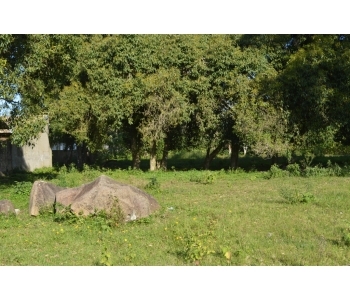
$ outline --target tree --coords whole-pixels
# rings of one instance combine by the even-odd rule
[[[235,125],[236,123],[236,117],[234,107],[240,102],[249,102],[250,96],[256,87],[255,83],[260,73],[268,74],[271,67],[263,52],[256,48],[245,48],[240,45],[241,36],[234,35],[202,36],[202,56],[196,67],[198,76],[193,80],[192,93],[192,100],[194,104],[195,110],[193,117],[198,127],[199,135],[206,146],[207,152],[204,168],[209,168],[209,165],[212,160],[228,142],[232,143],[233,149],[231,156],[231,168],[237,168],[238,160],[238,153],[241,143],[241,135],[237,134]]]
[[[284,71],[276,78],[280,89],[280,94],[285,109],[289,110],[289,125],[293,130],[293,135],[292,140],[294,145],[300,149],[307,151],[312,151],[318,154],[322,154],[334,144],[334,139],[342,124],[346,124],[348,117],[346,110],[344,110],[348,101],[349,84],[348,83],[350,73],[347,58],[349,54],[349,43],[344,36],[338,35],[309,35],[305,36],[299,36],[295,38],[298,42],[299,47],[293,52]]]

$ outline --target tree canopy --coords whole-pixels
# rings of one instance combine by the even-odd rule
[[[311,34],[287,35],[55,35],[0,35],[0,112],[9,115],[8,123],[13,132],[12,143],[22,145],[38,134],[46,124],[41,115],[48,115],[50,120],[50,138],[52,142],[64,142],[77,145],[80,155],[80,162],[84,163],[87,151],[94,152],[101,150],[107,144],[112,145],[116,140],[132,154],[134,168],[139,167],[140,157],[147,152],[150,158],[150,169],[154,170],[160,166],[166,168],[166,158],[169,150],[200,147],[208,153],[203,167],[209,168],[211,160],[230,142],[233,150],[230,167],[237,168],[238,149],[244,144],[248,144],[254,153],[266,157],[282,156],[297,150],[323,153],[337,143],[350,144],[349,104],[350,76],[350,40],[348,35],[315,35]]]

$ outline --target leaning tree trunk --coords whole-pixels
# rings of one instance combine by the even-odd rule
[[[224,145],[224,143],[220,143],[211,153],[210,151],[210,147],[207,148],[206,157],[204,163],[204,168],[205,170],[209,170],[210,165],[212,161],[219,153],[222,149]]]
[[[152,144],[150,151],[150,171],[155,171],[157,168],[156,151],[157,149],[156,145],[156,141],[153,141]]]
[[[239,150],[239,144],[235,143],[232,143],[231,153],[230,158],[230,168],[236,170],[238,168]]]

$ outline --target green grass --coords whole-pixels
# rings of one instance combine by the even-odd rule
[[[137,265],[141,266],[224,265],[252,265],[279,266],[350,265],[350,177],[323,176],[305,177],[296,176],[267,178],[266,172],[228,171],[181,171],[149,172],[130,170],[100,170],[87,168],[81,173],[72,168],[61,168],[60,170],[50,169],[39,170],[34,173],[17,173],[0,180],[0,199],[10,199],[21,212],[18,216],[0,216],[0,265],[15,266],[19,265],[46,266]],[[30,188],[35,179],[43,179],[61,186],[72,187],[94,180],[102,173],[120,182],[131,184],[148,192],[158,200],[162,208],[150,217],[133,222],[112,226],[102,217],[83,219],[58,219],[49,213],[31,218],[28,213]]]

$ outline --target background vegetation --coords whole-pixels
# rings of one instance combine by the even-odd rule
[[[327,154],[349,144],[349,93],[350,72],[349,63],[349,36],[340,34],[326,35],[301,34],[297,35],[0,35],[0,97],[2,114],[11,115],[5,120],[13,131],[12,143],[23,144],[42,130],[44,122],[41,116],[48,113],[50,120],[50,143],[64,143],[67,148],[77,147],[78,154],[77,167],[81,170],[84,163],[88,163],[92,153],[105,155],[105,159],[129,155],[132,160],[132,167],[138,169],[143,158],[149,159],[149,170],[166,169],[169,151],[182,151],[197,149],[205,152],[202,168],[210,169],[211,161],[230,144],[232,149],[229,167],[234,169],[238,167],[238,154],[243,145],[247,145],[252,153],[263,158],[285,157],[288,163],[293,163],[293,157],[298,154],[317,155]]]

